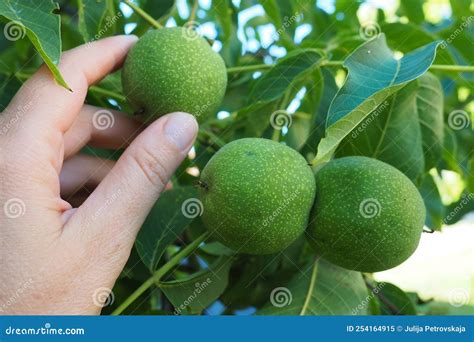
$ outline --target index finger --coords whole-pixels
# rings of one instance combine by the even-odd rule
[[[44,127],[52,127],[64,132],[72,125],[84,102],[89,86],[97,82],[113,71],[120,67],[132,45],[136,42],[137,37],[123,35],[103,39],[85,44],[65,52],[62,56],[58,67],[63,77],[72,90],[68,90],[56,83],[50,71],[43,65],[20,89],[13,99],[9,106],[14,108],[23,103],[28,103],[31,109],[24,119],[38,122]]]

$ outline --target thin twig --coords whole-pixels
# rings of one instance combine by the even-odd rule
[[[152,17],[142,9],[138,6],[129,0],[123,0],[123,2],[133,9],[133,11],[143,18],[146,21],[151,25],[157,29],[164,27],[159,23]]]
[[[198,4],[199,6],[198,0],[194,0],[188,20],[188,23],[195,21],[197,9],[198,9]]]
[[[179,264],[179,262],[189,255],[191,253],[198,248],[201,243],[206,240],[209,235],[210,234],[206,232],[200,236],[191,243],[176,254],[164,265],[159,269],[134,292],[116,309],[113,311],[111,315],[118,315],[120,314],[154,284],[158,282],[165,275],[172,269]]]
[[[450,65],[434,64],[429,67],[430,70],[442,71],[457,72],[474,72],[474,66],[454,65]],[[275,66],[275,64],[255,64],[253,65],[248,65],[244,66],[232,67],[227,69],[228,74],[243,72],[264,70],[269,69]],[[343,65],[343,61],[323,61],[320,66],[323,67],[340,67]]]

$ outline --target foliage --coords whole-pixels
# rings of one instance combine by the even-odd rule
[[[1,28],[4,33],[0,42],[0,110],[4,109],[20,86],[44,61],[59,85],[68,88],[57,68],[61,51],[112,35],[130,33],[141,36],[153,26],[188,24],[205,36],[224,59],[228,68],[229,84],[218,115],[202,124],[193,155],[185,161],[173,178],[174,189],[161,196],[143,226],[128,264],[114,288],[115,300],[103,313],[156,314],[242,313],[307,315],[330,314],[424,314],[472,312],[470,307],[457,308],[445,303],[427,303],[391,284],[384,286],[372,280],[371,276],[343,269],[315,257],[302,237],[281,253],[264,256],[234,255],[231,250],[207,237],[204,243],[199,201],[192,203],[194,209],[183,216],[183,210],[196,196],[197,173],[222,144],[244,137],[263,137],[283,142],[296,149],[317,169],[321,163],[342,155],[367,155],[391,164],[406,174],[418,187],[428,210],[426,225],[435,231],[455,222],[474,207],[474,136],[472,126],[473,96],[472,49],[474,17],[468,1],[451,0],[452,16],[435,21],[420,1],[402,1],[396,12],[374,8],[362,16],[368,4],[361,1],[334,1],[332,7],[318,7],[315,0],[286,1],[282,0],[217,0],[200,2],[139,0],[134,1],[148,16],[117,0],[31,1],[5,0],[0,3]],[[123,95],[118,71],[90,89],[87,100],[90,104],[132,112]],[[442,197],[443,176],[449,172],[458,174],[461,191],[448,201]],[[109,152],[88,148],[86,152],[106,156]]]

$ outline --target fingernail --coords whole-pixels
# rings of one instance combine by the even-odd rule
[[[113,36],[115,37],[121,37],[122,39],[135,41],[139,39],[136,35],[130,34],[125,35],[125,34],[118,33]]]
[[[131,34],[129,35],[125,35],[126,38],[133,41],[137,41],[139,39],[138,36]]]
[[[173,141],[178,148],[183,151],[186,150],[196,137],[198,126],[196,119],[192,115],[184,113],[174,113],[169,115],[168,119],[165,124],[164,131],[166,136]]]

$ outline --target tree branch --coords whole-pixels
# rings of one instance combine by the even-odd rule
[[[151,25],[157,29],[164,27],[159,23],[152,17],[142,9],[138,6],[129,0],[123,0],[123,2],[133,9],[133,11],[143,18],[146,21]]]
[[[206,232],[200,236],[190,244],[183,249],[172,257],[168,262],[159,269],[135,291],[116,309],[112,313],[111,315],[119,315],[130,305],[138,298],[149,288],[158,281],[172,269],[179,264],[180,261],[186,257],[191,253],[198,248],[201,243],[206,240],[210,233]]]
[[[454,65],[450,65],[432,64],[429,69],[432,70],[454,72],[474,72],[474,66]],[[265,70],[271,68],[276,64],[257,64],[253,65],[241,66],[236,67],[232,67],[227,69],[228,74],[243,72]],[[321,63],[321,67],[340,67],[343,65],[343,61],[326,61]]]

